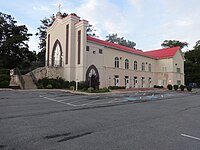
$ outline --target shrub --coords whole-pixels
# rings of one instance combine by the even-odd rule
[[[1,81],[0,84],[0,88],[8,88],[9,87],[9,83],[11,82],[5,80],[3,81]]]
[[[94,88],[93,87],[89,87],[91,88],[88,88],[88,92],[94,92]]]
[[[123,86],[109,86],[109,89],[115,90],[116,89],[125,89],[127,87]]]
[[[85,92],[89,89],[88,88],[85,88],[81,89],[81,91]]]
[[[184,85],[180,85],[181,92],[182,91],[184,91],[185,87]]]
[[[193,91],[192,90],[192,87],[190,86],[188,86],[186,87],[189,92]]]
[[[64,81],[63,85],[63,89],[64,88],[68,89],[69,87],[69,81]]]
[[[8,69],[0,69],[0,74],[4,74],[9,75],[10,74],[10,70]]]
[[[109,89],[106,87],[102,87],[104,88],[100,88],[98,92],[102,93],[109,92]]]
[[[178,85],[175,85],[173,86],[175,91],[179,90],[178,89]]]
[[[48,89],[52,89],[53,88],[51,84],[49,84],[45,87]]]
[[[155,85],[154,84],[154,88],[165,88],[163,86]]]
[[[70,89],[71,90],[75,90],[75,86],[70,86],[69,90]]]
[[[10,81],[10,79],[11,79],[9,75],[5,74],[0,74],[0,82],[3,81]]]
[[[48,84],[51,84],[52,86],[52,88],[60,89],[65,87],[64,86],[65,81],[61,78],[56,79],[50,78],[42,78],[44,79],[39,79],[38,82],[39,85],[37,86],[42,87],[47,87]]]
[[[173,88],[171,84],[168,84],[167,86],[168,90],[172,90],[172,88]]]
[[[38,84],[44,86],[42,87],[46,87],[48,85],[49,81],[50,80],[46,77],[42,79],[40,79],[38,80]]]
[[[88,89],[88,82],[86,81],[82,81],[78,83],[78,89]]]
[[[76,87],[74,86],[76,86],[76,82],[75,81],[71,81],[70,83],[69,81],[69,87],[72,86]]]

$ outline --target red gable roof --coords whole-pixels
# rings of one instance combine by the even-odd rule
[[[159,59],[164,58],[173,57],[177,51],[178,49],[179,51],[180,47],[168,48],[157,50],[156,50],[145,52],[132,48],[127,47],[120,45],[116,44],[106,41],[95,38],[88,36],[87,35],[87,40],[93,42],[101,44],[107,46],[119,49],[120,50],[121,50],[134,53],[148,57]]]
[[[180,48],[179,46],[171,48],[166,48],[158,50],[149,51],[145,52],[144,53],[148,55],[158,59],[167,58],[173,57]]]
[[[134,49],[135,48],[131,48],[127,47],[117,44],[102,40],[88,36],[87,35],[87,40],[90,41],[101,44],[107,46],[119,49],[125,51],[136,53],[141,55],[145,55],[148,56],[142,52],[142,51]]]

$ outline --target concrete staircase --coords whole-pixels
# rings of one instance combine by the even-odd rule
[[[23,78],[25,82],[25,89],[37,89],[37,87],[33,81],[30,75],[22,75]]]

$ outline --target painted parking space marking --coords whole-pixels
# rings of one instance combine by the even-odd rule
[[[175,94],[171,93],[158,93],[160,94],[152,93],[153,94],[145,93],[141,93],[123,94],[115,95],[117,94],[111,94],[110,96],[106,95],[98,96],[100,95],[90,95],[92,96],[85,95],[67,94],[65,95],[61,93],[49,93],[51,94],[40,95],[40,97],[59,103],[75,107],[93,106],[98,105],[108,105],[118,103],[130,102],[134,102],[138,101],[145,100],[149,101],[162,99],[175,96]]]
[[[42,95],[40,95],[40,97],[48,100],[63,104],[75,107],[92,106],[99,105],[103,105],[107,104],[116,103],[125,102],[129,100],[120,98],[114,98],[106,96],[107,97],[94,96],[90,97],[86,96],[69,96],[67,97],[66,95],[65,99],[58,99],[59,97],[59,95],[52,97]]]
[[[185,134],[181,134],[181,136],[186,137],[192,139],[194,139],[200,141],[200,138],[193,136]]]
[[[45,99],[59,103],[72,106],[76,107],[78,105],[70,104],[72,103],[67,103],[60,101],[58,101],[54,99],[40,95],[40,97]]]

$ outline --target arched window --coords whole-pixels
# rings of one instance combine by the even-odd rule
[[[145,63],[143,62],[141,67],[143,72],[144,70],[145,72]]]
[[[127,59],[125,59],[125,69],[129,69],[129,60]]]
[[[56,41],[53,48],[52,57],[52,66],[55,67],[61,67],[62,65],[62,50],[60,42],[57,40]]]
[[[151,72],[151,64],[149,64],[149,72]]]
[[[117,57],[115,57],[115,61],[114,65],[115,63],[115,68],[119,68],[119,58]]]
[[[137,70],[137,61],[134,61],[134,70]]]

